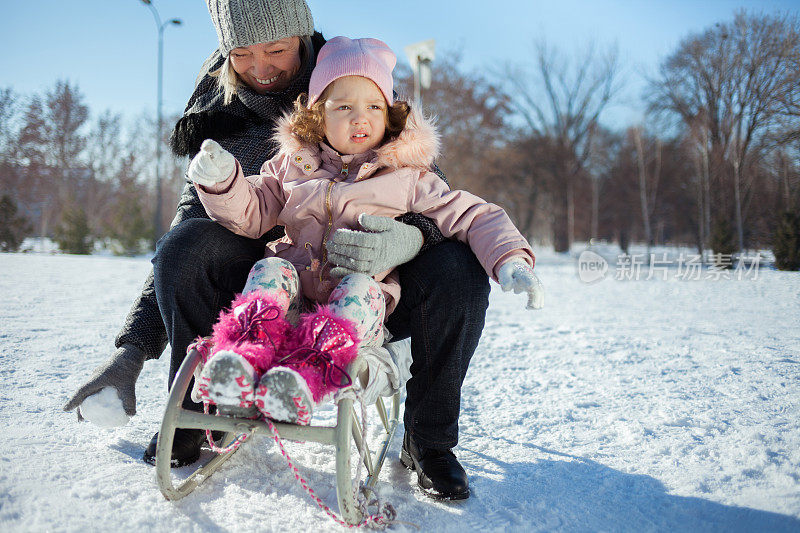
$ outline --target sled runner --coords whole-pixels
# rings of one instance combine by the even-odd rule
[[[297,441],[309,441],[332,445],[335,449],[336,483],[339,512],[348,524],[359,524],[364,517],[356,501],[353,490],[353,474],[351,470],[351,452],[353,442],[362,456],[367,475],[364,485],[370,489],[374,487],[386,458],[391,440],[397,428],[399,417],[400,393],[396,391],[391,398],[391,407],[387,410],[382,397],[378,397],[374,405],[383,427],[381,442],[375,452],[371,452],[366,439],[363,420],[356,416],[353,394],[339,394],[336,426],[298,425],[200,413],[183,409],[182,404],[196,367],[201,364],[202,357],[197,348],[192,348],[185,358],[174,379],[159,433],[156,454],[156,472],[159,488],[167,500],[179,500],[191,492],[217,470],[234,454],[238,447],[217,455],[204,465],[200,467],[176,487],[170,473],[170,463],[175,429],[180,428],[208,430],[226,432],[220,444],[229,446],[240,434],[250,435],[258,433],[272,435],[270,424],[275,427],[281,438]],[[368,366],[363,358],[359,356],[347,369],[354,382]]]

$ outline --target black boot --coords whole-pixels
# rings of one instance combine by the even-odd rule
[[[407,468],[417,472],[418,484],[426,495],[439,500],[461,500],[469,497],[470,492],[466,473],[451,450],[425,449],[418,447],[409,434],[405,432],[400,459],[402,464]]]
[[[171,458],[171,467],[180,467],[189,465],[195,462],[199,459],[202,446],[206,439],[205,430],[177,428],[174,435]],[[157,432],[151,440],[142,458],[144,462],[155,465],[155,460],[158,436]]]

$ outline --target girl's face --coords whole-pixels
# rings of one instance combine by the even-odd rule
[[[328,89],[329,93],[324,105],[325,136],[329,144],[341,154],[356,154],[363,153],[379,145],[383,139],[386,127],[387,103],[378,87],[369,79],[359,76],[348,76],[336,79]]]
[[[234,70],[244,83],[260,94],[282,90],[286,88],[299,71],[301,66],[300,43],[300,37],[292,37],[267,43],[261,43],[245,47],[235,48],[230,53],[230,59]]]

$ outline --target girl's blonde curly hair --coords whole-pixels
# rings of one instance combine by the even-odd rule
[[[327,100],[330,84],[310,109],[307,107],[308,97],[306,93],[301,94],[294,102],[294,109],[289,118],[289,124],[293,133],[302,140],[310,144],[316,144],[325,140],[324,105]],[[410,106],[406,101],[396,100],[392,106],[387,106],[385,113],[386,125],[383,144],[396,138],[404,129],[411,110]]]

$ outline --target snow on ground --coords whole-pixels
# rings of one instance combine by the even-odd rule
[[[400,519],[418,524],[425,531],[757,531],[799,531],[800,519],[800,274],[761,269],[757,279],[678,280],[673,269],[663,278],[617,281],[611,273],[603,280],[589,285],[578,280],[575,257],[540,252],[536,268],[547,289],[545,311],[524,311],[524,298],[493,288],[486,329],[464,385],[459,455],[470,477],[473,495],[463,503],[434,503],[415,490],[415,478],[398,463],[401,427],[378,485],[381,495],[396,506]],[[0,421],[6,436],[0,452],[0,526],[7,531],[298,531],[339,529],[302,493],[271,440],[257,436],[191,495],[176,503],[165,501],[156,485],[154,468],[139,461],[144,448],[159,425],[165,403],[168,357],[147,363],[137,385],[138,413],[125,427],[105,431],[60,410],[69,396],[110,352],[114,337],[149,268],[148,259],[0,253]],[[323,500],[335,508],[332,448],[315,444],[287,443],[288,450]],[[317,415],[317,421],[332,422],[332,407]]]

